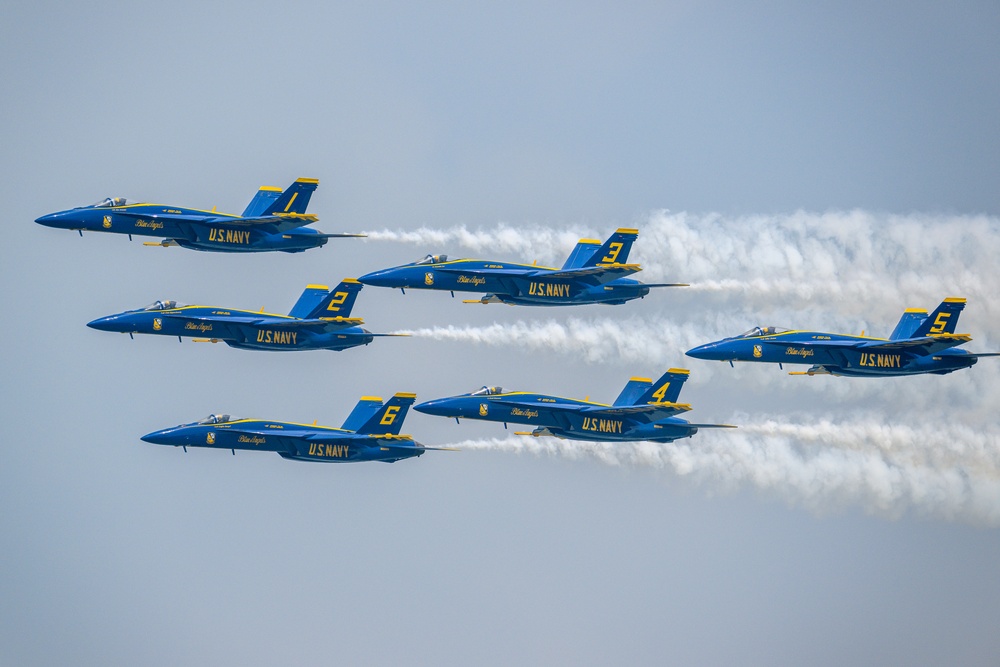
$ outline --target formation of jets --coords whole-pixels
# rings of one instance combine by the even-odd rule
[[[420,261],[345,279],[333,289],[323,285],[308,285],[288,315],[158,301],[146,307],[95,319],[87,326],[103,331],[165,335],[253,350],[341,350],[370,344],[376,337],[405,335],[373,333],[361,327],[363,319],[350,317],[362,286],[481,293],[468,303],[549,306],[597,304],[618,305],[647,296],[652,288],[688,286],[683,283],[643,283],[628,277],[642,268],[627,261],[639,230],[620,228],[604,241],[581,238],[560,269],[498,260],[456,259],[430,254]],[[695,347],[686,354],[704,360],[809,364],[811,368],[791,375],[833,375],[869,377],[952,373],[998,353],[972,353],[958,348],[972,338],[955,330],[966,299],[950,297],[929,315],[926,310],[907,310],[888,339],[757,326],[743,334]],[[261,187],[241,215],[109,198],[95,204],[40,216],[35,222],[49,227],[155,237],[161,240],[143,245],[174,246],[212,252],[300,252],[325,245],[330,238],[365,236],[352,233],[322,233],[309,226],[318,219],[305,211],[319,180],[300,178],[287,188]],[[656,380],[632,377],[612,405],[484,385],[479,391],[423,402],[413,409],[431,415],[530,425],[534,429],[515,434],[610,442],[637,441],[669,442],[693,436],[703,428],[736,428],[726,424],[691,423],[677,416],[692,409],[677,400],[690,371],[673,367]],[[149,433],[141,440],[170,446],[272,451],[291,460],[333,462],[374,461],[392,462],[422,455],[425,451],[445,448],[425,446],[399,431],[416,394],[399,392],[386,402],[376,397],[363,397],[340,428],[287,422],[236,418],[223,414]]]

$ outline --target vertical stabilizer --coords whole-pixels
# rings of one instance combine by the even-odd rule
[[[281,188],[270,186],[262,186],[255,195],[242,214],[242,217],[257,217],[263,215],[267,208],[281,196],[282,192]]]
[[[948,297],[915,329],[912,337],[916,338],[930,335],[943,334],[954,334],[960,314],[966,304],[966,298]]]
[[[343,429],[352,431],[356,431],[369,421],[374,415],[384,405],[381,397],[363,396],[359,401],[342,425]]]
[[[893,331],[889,336],[889,340],[901,340],[910,338],[921,323],[927,319],[928,315],[927,311],[923,309],[907,309],[904,313]]]
[[[412,393],[397,393],[370,417],[356,432],[359,434],[398,435],[409,407],[414,403],[416,395]]]
[[[308,315],[308,318],[323,318],[350,317],[354,305],[358,294],[364,286],[354,278],[345,278],[340,284],[326,294]]]
[[[299,178],[275,199],[263,210],[262,215],[305,214],[311,195],[318,186],[318,179]]]
[[[684,383],[689,378],[690,370],[673,368],[664,373],[636,402],[636,404],[676,403]]]
[[[622,264],[626,263],[633,243],[637,239],[638,229],[632,229],[620,228],[605,241],[582,266],[595,266],[599,264],[612,264],[617,263]]]
[[[614,402],[613,406],[626,406],[635,405],[640,397],[644,395],[652,386],[652,378],[645,378],[634,377],[630,379]]]
[[[330,290],[328,286],[322,285],[308,285],[289,313],[289,316],[299,318],[307,318],[319,305],[327,296]]]

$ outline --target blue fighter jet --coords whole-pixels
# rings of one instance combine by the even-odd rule
[[[920,309],[909,309],[905,311],[896,327],[887,339],[853,335],[782,329],[777,327],[756,327],[738,336],[699,346],[688,351],[687,355],[700,359],[725,361],[755,361],[777,363],[813,364],[807,371],[788,373],[792,375],[831,375],[861,377],[886,377],[932,373],[942,375],[973,366],[980,357],[996,356],[1000,353],[971,353],[955,347],[971,340],[971,335],[955,333],[958,318],[967,303],[965,298],[946,298],[932,314]]]
[[[242,214],[238,215],[156,204],[131,202],[123,198],[109,198],[92,205],[49,214],[36,219],[37,223],[50,227],[74,230],[108,232],[145,236],[162,237],[162,241],[144,243],[150,246],[177,246],[205,251],[226,252],[260,252],[271,251],[298,252],[325,245],[329,238],[365,236],[364,234],[322,233],[305,226],[317,220],[317,216],[305,213],[312,193],[318,186],[318,180],[301,178],[284,191],[276,187],[262,186]]]
[[[606,242],[581,238],[561,269],[499,261],[466,259],[448,260],[447,255],[429,255],[420,261],[363,275],[358,280],[367,285],[394,288],[428,289],[450,291],[486,292],[482,298],[464,303],[504,303],[514,305],[560,306],[598,303],[617,305],[647,295],[652,287],[678,287],[686,284],[646,284],[623,277],[642,270],[639,265],[625,263],[639,231],[635,229],[618,229]]]
[[[690,371],[682,369],[669,369],[655,384],[648,378],[631,378],[612,405],[526,392],[510,392],[498,387],[484,387],[472,393],[429,401],[415,406],[416,411],[438,416],[486,420],[527,424],[537,426],[532,432],[515,432],[519,435],[545,436],[592,441],[646,441],[667,442],[693,436],[701,428],[736,428],[725,424],[693,424],[674,416],[690,410],[690,405],[676,402]]]
[[[287,316],[267,313],[206,306],[182,305],[174,301],[157,301],[147,307],[101,318],[89,322],[87,326],[99,330],[131,334],[138,333],[177,336],[180,341],[184,336],[193,337],[196,342],[223,342],[234,348],[275,351],[310,350],[341,350],[371,343],[375,337],[402,336],[407,334],[376,334],[362,328],[363,319],[350,317],[357,296],[363,287],[357,280],[346,278],[333,290],[323,285],[308,285]]]
[[[284,458],[298,461],[341,462],[376,461],[391,462],[422,455],[426,450],[438,450],[447,448],[426,447],[414,441],[411,435],[399,435],[408,408],[415,401],[415,393],[398,393],[385,403],[378,397],[362,397],[341,428],[274,421],[236,418],[226,414],[212,415],[200,421],[152,432],[140,438],[148,443],[184,447],[204,447],[235,450],[274,451]]]

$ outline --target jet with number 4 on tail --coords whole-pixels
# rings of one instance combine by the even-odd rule
[[[411,435],[399,435],[408,408],[415,401],[415,393],[398,393],[385,403],[378,397],[362,397],[341,428],[285,422],[237,418],[222,414],[212,415],[198,422],[176,426],[146,434],[141,439],[149,443],[179,447],[203,447],[233,450],[272,451],[287,459],[302,461],[329,462],[394,461],[420,456],[427,450],[439,450],[448,448],[426,447],[414,441]]]
[[[691,409],[691,405],[677,403],[682,386],[689,376],[689,370],[671,368],[655,382],[647,378],[631,378],[612,405],[534,393],[505,391],[499,387],[485,387],[472,393],[428,401],[415,406],[415,410],[428,414],[458,419],[463,418],[532,425],[537,428],[529,432],[517,432],[518,435],[545,436],[592,441],[646,441],[667,442],[693,436],[701,428],[736,428],[725,424],[694,424],[675,416]]]
[[[966,303],[966,298],[946,298],[930,315],[923,309],[907,309],[889,338],[883,338],[783,329],[776,327],[757,327],[737,336],[696,347],[688,351],[686,355],[705,360],[811,364],[805,372],[791,372],[792,375],[833,375],[863,377],[886,377],[923,374],[945,374],[973,366],[980,357],[1000,356],[1000,353],[971,353],[956,347],[971,340],[971,335],[955,333],[958,318]]]
[[[357,280],[347,278],[332,290],[323,285],[308,285],[288,315],[194,305],[181,305],[174,301],[158,301],[142,309],[132,310],[90,321],[87,326],[98,330],[131,334],[140,333],[194,338],[197,342],[223,342],[234,348],[275,351],[312,350],[341,350],[371,343],[375,337],[402,336],[406,334],[376,334],[362,328],[363,319],[350,317],[357,296],[363,287]]]
[[[132,202],[123,198],[108,198],[90,206],[75,208],[38,217],[35,222],[50,227],[73,230],[103,232],[158,237],[163,241],[144,243],[153,246],[178,246],[197,250],[220,252],[264,252],[268,251],[299,252],[325,245],[330,238],[364,236],[364,234],[336,233],[323,233],[306,226],[317,221],[317,216],[305,213],[311,196],[318,185],[317,179],[300,178],[284,191],[276,187],[262,186],[241,215],[156,204]]]
[[[683,284],[646,284],[624,277],[642,270],[639,265],[626,263],[632,245],[638,234],[637,229],[618,229],[606,242],[581,238],[561,269],[499,261],[467,259],[449,260],[446,255],[429,255],[420,261],[363,275],[359,279],[363,284],[382,287],[423,289],[486,293],[479,299],[465,301],[469,303],[550,306],[592,304],[622,304],[630,300],[646,296],[651,288],[687,286]]]

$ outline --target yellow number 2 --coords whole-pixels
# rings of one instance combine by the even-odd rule
[[[328,305],[327,310],[337,312],[335,311],[339,311],[340,307],[345,301],[348,295],[348,292],[336,292]]]

